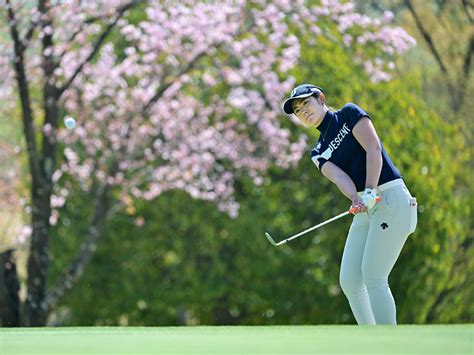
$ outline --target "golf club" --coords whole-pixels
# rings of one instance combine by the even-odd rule
[[[357,209],[354,207],[345,212],[342,213],[323,222],[305,230],[293,236],[283,240],[277,243],[271,236],[268,232],[265,232],[265,235],[271,244],[275,246],[280,246],[307,233],[327,224],[332,222],[349,214],[354,213]],[[376,202],[379,202],[381,199],[380,195],[376,198]]]

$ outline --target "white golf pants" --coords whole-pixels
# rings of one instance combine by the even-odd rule
[[[340,278],[340,285],[349,302],[351,309],[358,324],[396,324],[396,306],[388,282],[388,277],[397,259],[408,236],[415,231],[417,220],[417,212],[416,199],[411,196],[402,179],[398,179],[379,186],[378,190],[382,198],[372,210],[355,215],[346,242],[341,263]]]

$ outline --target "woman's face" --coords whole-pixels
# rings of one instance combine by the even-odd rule
[[[324,117],[325,111],[324,107],[315,96],[311,96],[301,99],[295,100],[293,104],[294,113],[300,121],[309,126],[318,126]]]

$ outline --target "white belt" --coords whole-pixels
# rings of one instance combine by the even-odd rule
[[[400,179],[393,180],[378,186],[376,190],[380,193],[394,187],[401,186],[405,186],[403,179],[400,178]],[[361,191],[356,193],[360,196],[361,196],[365,193],[362,191]]]
[[[403,179],[400,178],[400,179],[393,180],[378,186],[377,188],[379,192],[382,192],[389,189],[393,187],[400,186],[404,186],[404,182]]]

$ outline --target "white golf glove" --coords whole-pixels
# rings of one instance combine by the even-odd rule
[[[361,197],[362,202],[368,209],[372,209],[375,206],[377,197],[377,191],[376,189],[366,188],[364,191],[363,195]]]

